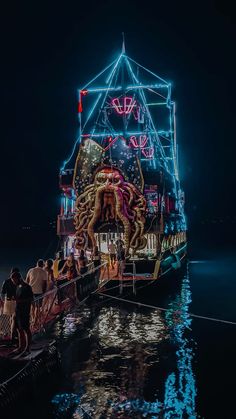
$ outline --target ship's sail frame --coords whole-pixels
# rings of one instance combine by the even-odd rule
[[[152,135],[152,141],[158,149],[160,157],[165,168],[176,181],[179,181],[179,176],[176,137],[175,103],[171,97],[171,83],[165,80],[151,71],[147,69],[123,53],[121,53],[116,60],[111,63],[88,83],[78,90],[78,96],[80,101],[82,92],[88,93],[84,101],[83,108],[87,107],[86,103],[92,96],[92,101],[89,111],[78,112],[80,129],[78,137],[75,144],[74,151],[83,138],[99,138],[107,136],[111,134],[114,136],[121,135],[119,136],[142,134],[148,133]],[[105,105],[111,94],[118,96],[122,94],[133,96],[139,95],[142,98],[143,104],[146,110],[149,124],[144,131],[129,131],[128,129],[117,132],[110,126],[100,128],[98,120]],[[167,110],[167,127],[162,128],[159,121],[154,120],[154,115],[153,108],[158,107]],[[117,81],[119,74],[125,69],[130,77],[131,83],[121,86]],[[70,167],[70,163],[73,159],[74,153],[63,163],[62,170]],[[144,79],[148,80],[148,83],[142,81],[142,74]],[[147,94],[152,100],[147,100]],[[95,121],[92,118],[97,114]]]
[[[177,231],[182,232],[186,230],[183,194],[180,187],[176,138],[175,103],[172,99],[171,83],[165,80],[132,59],[122,52],[118,57],[88,83],[78,90],[79,106],[78,104],[79,134],[69,158],[64,162],[60,172],[61,178],[65,177],[69,172],[73,170],[73,182],[62,188],[64,195],[62,199],[71,201],[71,213],[74,213],[75,195],[81,193],[91,180],[84,177],[82,184],[80,168],[77,164],[81,158],[81,145],[86,144],[88,157],[90,145],[92,154],[96,155],[99,160],[99,147],[107,152],[107,161],[111,166],[115,165],[113,155],[116,141],[121,142],[135,149],[134,153],[146,172],[152,177],[153,173],[165,173],[165,179],[169,179],[168,193],[174,196],[180,219]],[[134,178],[131,172],[126,176],[125,168],[118,165],[118,169],[122,169],[123,174],[131,183],[135,184]],[[142,192],[141,175],[135,185]],[[92,165],[93,156],[89,156],[89,164]],[[119,121],[113,117],[114,113],[120,117]]]

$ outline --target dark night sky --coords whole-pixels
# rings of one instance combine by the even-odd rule
[[[127,53],[137,61],[174,83],[174,91],[177,102],[177,136],[180,150],[181,176],[186,193],[189,220],[231,215],[235,215],[235,207],[232,203],[232,198],[235,194],[235,76],[236,72],[235,53],[235,17],[231,3],[195,2],[159,2],[126,0],[120,2],[110,1],[63,2],[63,6],[56,4],[44,7],[35,1],[30,5],[23,2],[16,8],[12,5],[3,14],[1,59],[4,72],[1,81],[3,115],[2,124],[2,188],[1,213],[6,229],[10,225],[19,226],[28,223],[46,223],[49,218],[55,218],[59,203],[58,170],[62,161],[68,156],[77,134],[76,89],[90,79],[111,61],[121,49],[121,32],[125,31]]]

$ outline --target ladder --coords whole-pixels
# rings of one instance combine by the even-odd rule
[[[122,294],[124,286],[125,287],[132,287],[132,289],[135,296],[136,294],[136,266],[134,261],[126,263],[125,262],[125,266],[132,266],[132,272],[125,272],[125,276],[126,275],[132,276],[132,284],[130,284],[130,279],[129,281],[128,279],[129,283],[124,283],[125,279],[123,279],[123,278],[119,280],[120,284],[119,285],[119,293]]]

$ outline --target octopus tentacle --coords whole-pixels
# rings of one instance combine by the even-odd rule
[[[128,253],[130,241],[131,227],[130,223],[128,219],[123,213],[122,209],[123,205],[123,199],[122,194],[120,189],[116,189],[115,191],[116,203],[116,209],[118,216],[120,219],[124,227],[124,236],[126,255],[128,254]]]
[[[131,247],[134,252],[138,249],[145,247],[146,243],[146,239],[144,236],[144,229],[146,206],[146,200],[140,192],[135,186],[122,180],[117,184],[109,182],[97,184],[95,176],[95,183],[86,187],[81,195],[77,196],[76,203],[75,225],[76,231],[77,247],[87,247],[89,238],[93,248],[96,244],[94,230],[96,222],[103,216],[106,221],[112,220],[123,224],[124,232],[125,249],[126,255]],[[114,201],[107,204],[102,197],[104,192],[113,193]]]
[[[104,186],[97,188],[97,191],[95,199],[94,211],[91,219],[88,224],[88,227],[87,231],[92,243],[92,244],[93,249],[96,245],[96,242],[94,232],[94,226],[98,219],[101,214],[101,198],[103,191],[104,193],[105,188]]]

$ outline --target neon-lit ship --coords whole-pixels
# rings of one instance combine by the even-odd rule
[[[186,253],[186,224],[184,210],[184,194],[180,186],[178,164],[176,137],[175,104],[171,97],[171,84],[127,56],[123,45],[121,54],[100,73],[78,91],[78,105],[79,135],[69,158],[64,163],[60,171],[60,186],[62,193],[61,212],[58,218],[57,230],[65,256],[72,251],[76,254],[82,248],[89,252],[97,246],[104,255],[108,253],[108,246],[111,239],[115,242],[120,238],[124,244],[126,257],[135,262],[135,271],[154,277],[173,267],[179,267]]]

